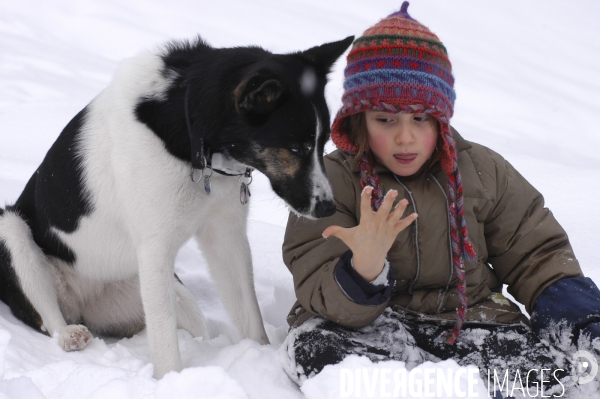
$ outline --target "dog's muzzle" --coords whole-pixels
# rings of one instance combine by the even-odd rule
[[[319,218],[325,217],[333,215],[336,211],[336,208],[334,202],[330,200],[326,200],[324,201],[318,201],[315,205],[315,215],[318,219]]]

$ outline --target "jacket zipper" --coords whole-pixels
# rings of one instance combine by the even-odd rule
[[[408,293],[412,295],[413,291],[413,286],[419,277],[421,264],[420,259],[420,252],[418,238],[418,232],[419,228],[418,223],[418,217],[415,222],[414,230],[414,234],[413,238],[415,247],[416,247],[417,267],[416,275],[409,285]],[[415,213],[418,213],[415,201],[411,191],[401,182],[394,173],[394,177],[399,184],[403,187],[408,194],[413,207]]]
[[[448,198],[444,190],[438,180],[431,173],[430,176],[437,185],[441,191],[444,196],[446,202],[446,206],[448,218],[447,219],[448,242],[450,265],[450,275],[444,291],[442,295],[438,306],[437,313],[440,313],[442,304],[443,304],[445,296],[448,292],[449,286],[453,277],[453,272],[454,270],[452,260],[453,255],[452,253],[451,230],[450,218],[449,209],[449,203]]]

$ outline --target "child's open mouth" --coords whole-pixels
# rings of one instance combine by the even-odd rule
[[[415,153],[401,153],[399,154],[395,154],[393,155],[394,157],[399,163],[404,164],[408,164],[412,162],[417,156],[417,154]]]

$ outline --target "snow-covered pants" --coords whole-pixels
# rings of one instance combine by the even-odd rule
[[[549,349],[526,325],[494,325],[468,326],[462,330],[455,345],[449,345],[444,341],[451,327],[419,321],[414,317],[387,309],[381,316],[368,326],[358,329],[347,328],[318,317],[309,320],[299,327],[291,330],[282,347],[285,369],[292,380],[299,384],[318,373],[327,365],[337,364],[350,354],[366,355],[374,362],[385,360],[396,360],[405,362],[408,370],[423,362],[453,359],[460,365],[475,365],[479,367],[482,379],[487,382],[488,370],[502,376],[507,369],[512,380],[515,370],[530,370],[551,369],[544,372],[544,380],[551,380],[550,386],[559,384],[552,376],[555,371],[558,378],[562,380],[571,370],[564,370],[555,363]],[[533,372],[529,381],[539,380],[537,373]]]

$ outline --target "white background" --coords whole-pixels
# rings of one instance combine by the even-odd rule
[[[600,114],[600,26],[597,22],[600,3],[592,1],[539,1],[414,0],[409,9],[412,16],[431,28],[447,46],[454,70],[457,96],[453,125],[467,139],[486,145],[504,155],[546,198],[546,204],[567,231],[585,274],[600,283],[598,252],[600,217],[596,201],[600,196],[600,137],[598,118]],[[274,52],[292,52],[357,34],[400,7],[400,1],[319,0],[287,1],[265,0],[175,1],[65,1],[3,0],[0,4],[0,206],[14,202],[66,123],[108,84],[120,61],[172,39],[201,36],[216,47],[258,44]],[[153,379],[145,332],[126,340],[95,339],[83,352],[66,354],[52,340],[24,326],[0,302],[0,398],[136,398],[149,397],[264,398],[337,397],[340,382],[332,373],[304,386],[302,393],[282,372],[277,351],[288,329],[284,318],[295,298],[290,274],[282,263],[280,249],[288,212],[261,175],[252,184],[250,239],[253,252],[257,293],[272,345],[264,346],[239,338],[221,304],[200,253],[191,242],[182,249],[176,263],[177,274],[192,291],[208,318],[211,341],[201,342],[180,331],[180,343],[185,369],[182,373],[171,373],[159,382]],[[333,115],[340,105],[343,61],[337,64],[326,94]],[[444,362],[442,367],[457,368],[454,362]]]

